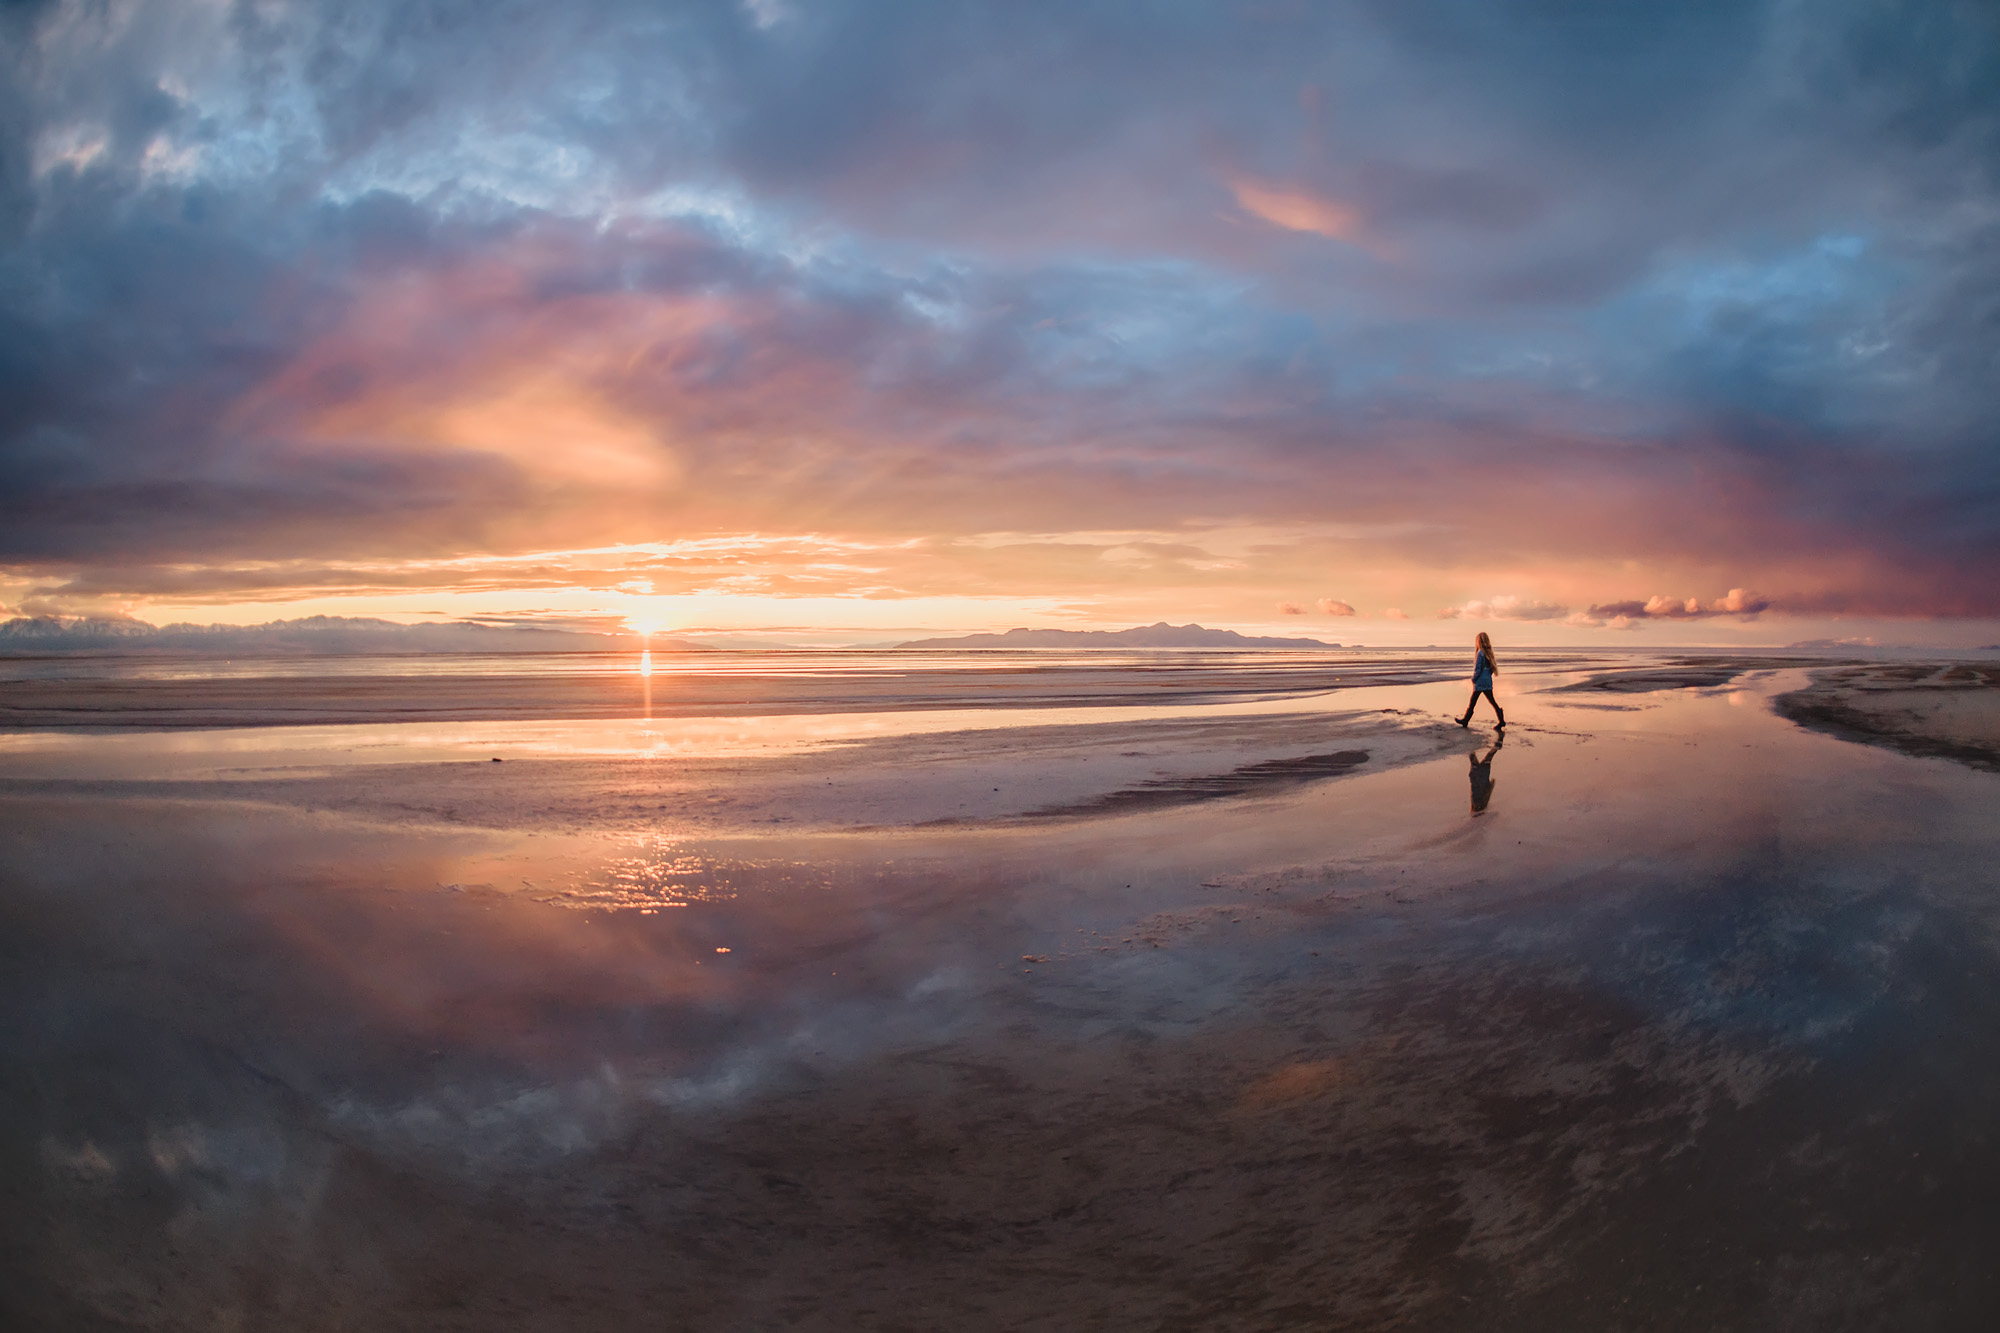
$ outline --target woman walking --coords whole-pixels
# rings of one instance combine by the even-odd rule
[[[1503,730],[1506,725],[1505,716],[1493,694],[1493,678],[1497,669],[1489,637],[1486,632],[1479,632],[1476,638],[1476,653],[1472,681],[1473,692],[1464,715],[1456,720],[1459,726],[1467,727],[1480,697],[1484,696],[1495,712],[1497,719],[1496,727]]]

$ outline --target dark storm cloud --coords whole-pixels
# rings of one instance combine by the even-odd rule
[[[862,524],[876,531],[964,532],[1087,521],[1166,524],[1190,512],[1385,522],[1414,516],[1479,531],[1467,559],[1608,563],[1711,559],[1770,589],[1781,607],[1995,614],[2000,598],[1976,572],[2000,557],[2000,454],[1992,438],[2000,338],[2000,17],[1978,4],[1266,3],[719,3],[50,5],[0,7],[0,561],[101,587],[85,568],[514,551],[602,535]],[[536,429],[581,430],[619,468],[657,442],[670,461],[608,509],[532,445],[481,445],[460,407],[499,398]],[[1485,524],[1454,487],[1507,499],[1515,519]]]

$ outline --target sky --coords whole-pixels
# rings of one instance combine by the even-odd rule
[[[2000,8],[1949,0],[1659,4],[1604,0],[1118,0],[676,0],[5,3],[0,3],[0,613],[243,623],[312,614],[569,622],[610,615],[651,630],[761,632],[817,642],[1024,625],[1106,628],[1164,620],[1373,643],[1453,641],[1479,628],[1538,643],[1780,642],[1844,637],[1970,645],[2000,640]]]

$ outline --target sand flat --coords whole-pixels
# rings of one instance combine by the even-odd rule
[[[1940,757],[1991,770],[2000,769],[2000,667],[1960,661],[1841,666],[1816,670],[1808,687],[1783,695],[1777,707],[1793,721],[1848,739],[1889,747],[1909,754]]]

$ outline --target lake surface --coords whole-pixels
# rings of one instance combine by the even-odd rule
[[[603,714],[604,690],[535,694],[524,684],[592,672],[440,669],[458,699],[410,684],[420,717],[383,720],[393,672],[15,679],[0,705],[59,713],[88,685],[102,714],[171,713],[163,730],[44,723],[0,735],[0,892],[9,1014],[0,1050],[8,1310],[22,1327],[571,1328],[1975,1328],[2000,1302],[1989,1258],[1999,1240],[2000,777],[1801,731],[1769,707],[1811,664],[1737,663],[1714,684],[1622,692],[1572,688],[1644,658],[1503,656],[1507,736],[1444,722],[1464,704],[1457,655],[1013,656],[998,663],[815,654],[718,668],[644,713]],[[361,722],[325,720],[340,680],[370,682]],[[272,681],[292,682],[304,726],[271,725]]]

